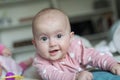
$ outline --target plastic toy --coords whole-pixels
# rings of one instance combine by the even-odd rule
[[[15,78],[11,76],[14,76],[15,74],[11,72],[8,72],[6,75],[6,77],[9,77],[4,80],[15,80]]]
[[[17,75],[16,75],[13,73],[11,72],[9,72],[5,75],[7,76],[1,79],[4,80],[23,80],[23,76]]]

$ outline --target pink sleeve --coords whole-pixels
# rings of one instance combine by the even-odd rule
[[[49,80],[75,80],[76,73],[72,73],[63,71],[56,68],[50,64],[46,62],[37,60],[38,59],[35,59],[33,65],[34,66],[36,67],[39,74],[42,78],[42,79]]]
[[[2,52],[5,47],[3,44],[0,44],[0,55],[3,55]]]
[[[87,64],[91,65],[95,67],[98,67],[104,70],[110,70],[111,69],[113,65],[117,63],[115,59],[111,56],[105,53],[99,52],[92,48],[86,48],[83,46],[82,50],[83,48],[83,57],[82,61],[83,59],[83,64],[87,65]]]
[[[89,65],[100,68],[106,70],[110,70],[114,64],[118,63],[117,62],[113,57],[105,53],[99,52],[97,51],[93,48],[87,48],[85,47],[80,39],[74,39],[71,45],[72,46],[71,49],[72,50],[75,52],[76,52],[77,57],[76,58],[79,62],[80,63],[85,66]]]

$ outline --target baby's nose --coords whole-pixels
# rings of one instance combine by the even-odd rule
[[[50,47],[52,47],[56,45],[57,44],[55,39],[50,39],[49,43]]]

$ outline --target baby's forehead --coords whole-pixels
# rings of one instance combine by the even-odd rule
[[[65,22],[61,24],[67,24],[68,20],[67,22],[67,18],[66,15],[61,12],[57,10],[45,10],[47,11],[43,11],[37,14],[36,19],[34,21],[34,25],[39,25],[44,23],[45,24],[50,22],[52,23],[61,22],[59,23],[63,22]]]
[[[60,15],[65,15],[62,11],[55,9],[46,9],[41,11],[37,14],[40,15],[44,14],[42,15],[50,14],[57,15],[55,14],[59,15],[62,14]]]
[[[54,10],[48,10],[38,13],[38,17],[36,18],[44,20],[44,19],[48,20],[46,19],[66,19],[66,15],[61,12],[62,11]]]
[[[44,12],[44,10],[40,12],[35,16],[34,25],[34,29],[38,27],[38,25],[44,25],[45,25],[45,24],[50,22],[54,24],[58,22],[58,23],[64,24],[62,25],[66,25],[66,28],[69,24],[69,21],[67,16],[62,12],[61,11],[52,9],[53,10],[49,9],[51,10],[45,10]],[[61,23],[61,22],[62,22],[63,23]],[[41,26],[39,26],[39,27],[40,27]]]
[[[47,11],[42,11],[38,13],[35,17],[34,22],[33,20],[34,25],[39,24],[43,22],[45,22],[45,23],[49,21],[49,22],[52,21],[58,21],[62,20],[62,22],[65,18],[65,16],[62,12],[55,10],[45,10]]]

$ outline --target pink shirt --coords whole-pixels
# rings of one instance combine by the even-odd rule
[[[43,79],[48,80],[75,80],[76,73],[81,71],[86,70],[86,66],[89,65],[94,66],[92,67],[97,67],[104,70],[108,70],[116,63],[117,63],[110,55],[98,52],[92,48],[85,48],[82,43],[81,40],[77,39],[73,39],[69,48],[68,53],[64,59],[57,61],[51,62],[46,60],[38,55],[35,56],[37,57],[35,57],[33,65],[36,67],[39,74]]]

